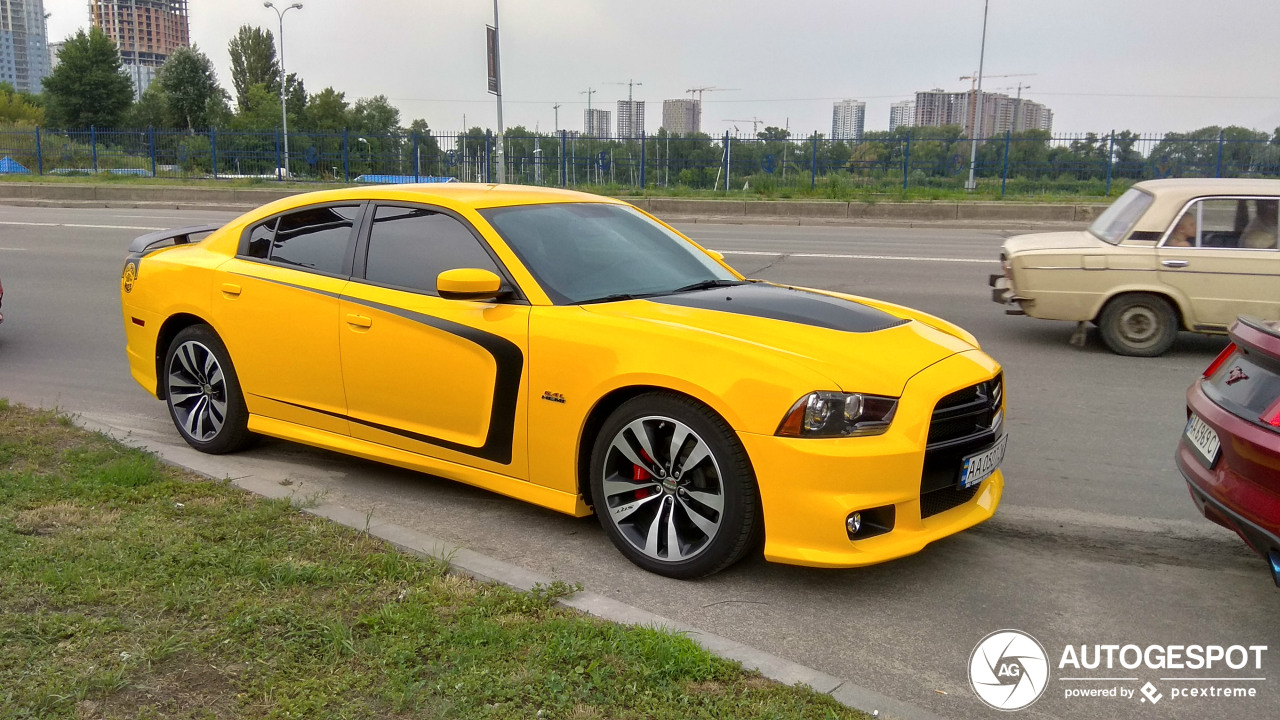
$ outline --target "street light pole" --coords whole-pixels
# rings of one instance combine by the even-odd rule
[[[502,109],[502,88],[500,68],[500,44],[498,10],[498,0],[494,0],[494,62],[495,66],[497,127],[498,134],[496,154],[497,170],[497,180],[499,184],[505,183],[506,178],[504,149],[505,137]]]
[[[977,81],[976,96],[973,101],[976,105],[975,112],[975,119],[971,126],[972,134],[971,139],[971,156],[968,181],[966,185],[966,190],[973,191],[976,187],[975,175],[977,139],[981,132],[983,108],[982,103],[982,91],[983,65],[985,57],[985,39],[989,4],[989,0],[984,0],[984,8],[983,25],[980,52],[980,60]]]
[[[283,11],[276,7],[273,2],[267,1],[263,6],[273,10],[277,13],[279,21],[279,33],[280,89],[282,112],[283,148],[283,158],[284,168],[278,168],[277,173],[281,180],[288,174],[289,162],[289,143],[287,119],[286,91],[287,76],[285,68],[284,35],[283,17],[290,10],[303,8],[302,3],[294,3],[287,7]]]

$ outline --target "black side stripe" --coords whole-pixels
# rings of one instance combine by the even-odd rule
[[[513,451],[515,420],[522,377],[524,356],[519,346],[503,337],[482,331],[463,324],[370,301],[318,290],[284,282],[262,278],[253,278],[346,301],[422,324],[462,338],[477,345],[489,353],[495,359],[496,373],[489,428],[484,445],[476,447],[319,409],[262,396],[269,400],[334,417],[377,430],[506,465],[511,463]]]

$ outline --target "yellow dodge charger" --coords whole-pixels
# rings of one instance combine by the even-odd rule
[[[646,570],[680,579],[703,576],[725,568],[762,542],[770,561],[822,567],[856,567],[900,557],[991,517],[1003,492],[1004,404],[1001,368],[966,331],[935,317],[878,301],[745,279],[719,257],[629,204],[583,193],[516,186],[452,184],[348,189],[299,195],[264,206],[222,227],[187,228],[140,237],[131,246],[120,285],[131,375],[167,406],[178,431],[189,445],[209,453],[235,452],[256,434],[278,437],[450,478],[579,517],[595,513],[617,549]]]

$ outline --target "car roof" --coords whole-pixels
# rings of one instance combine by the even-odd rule
[[[410,184],[364,186],[306,193],[288,198],[290,206],[347,200],[381,200],[439,204],[451,206],[465,206],[477,209],[532,204],[586,202],[621,204],[621,201],[598,195],[564,189],[516,185],[469,183],[424,183]]]
[[[1134,184],[1133,188],[1147,192],[1154,197],[1154,201],[1135,226],[1133,231],[1163,232],[1176,218],[1186,204],[1197,198],[1217,196],[1280,196],[1280,180],[1243,178],[1170,178],[1144,181]]]

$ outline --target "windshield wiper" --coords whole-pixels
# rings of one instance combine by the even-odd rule
[[[673,293],[689,292],[694,291],[722,287],[734,286],[748,284],[753,281],[745,280],[732,280],[717,279],[702,281],[681,287],[671,291]]]
[[[639,293],[635,294],[621,293],[578,301],[574,303],[578,305],[603,303],[630,300],[651,297],[658,293]]]

